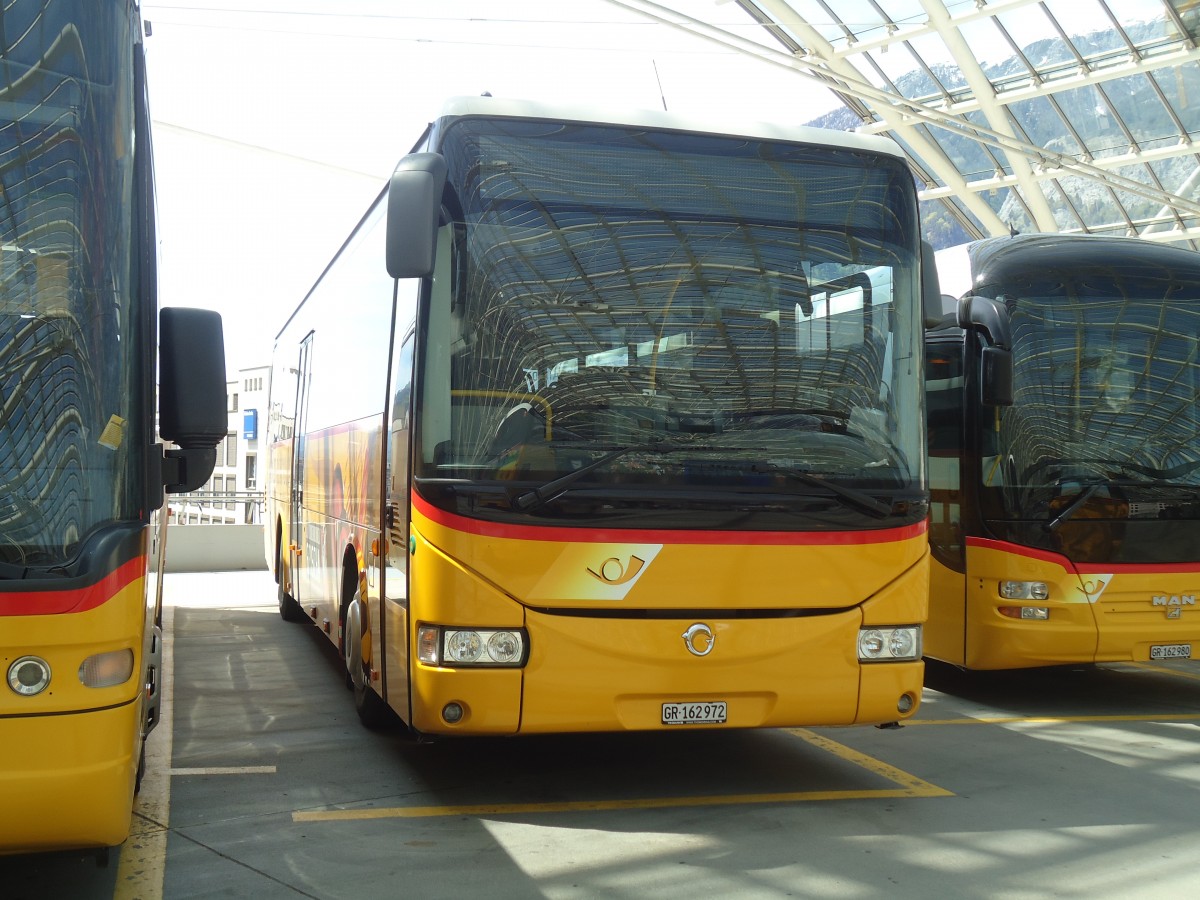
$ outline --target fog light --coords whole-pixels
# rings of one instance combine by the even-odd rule
[[[85,659],[78,669],[79,680],[87,687],[100,688],[122,684],[128,680],[132,674],[134,665],[134,655],[131,649],[96,654]]]
[[[910,713],[913,709],[915,705],[915,698],[910,693],[904,693],[899,699],[897,705],[898,712],[903,715]]]
[[[1017,606],[1002,606],[997,608],[1000,614],[1010,618],[1025,620],[1048,620],[1049,616],[1049,608],[1045,607]]]
[[[443,720],[449,724],[455,724],[462,720],[464,713],[463,707],[458,702],[447,703],[443,708],[442,713]]]
[[[15,693],[25,696],[32,696],[41,692],[49,685],[51,678],[51,670],[49,664],[41,658],[34,656],[24,656],[14,661],[10,666],[7,673],[8,684]]]
[[[1005,599],[1014,600],[1046,600],[1049,596],[1048,586],[1045,582],[1037,581],[1022,581],[1004,580],[999,582],[999,595]]]

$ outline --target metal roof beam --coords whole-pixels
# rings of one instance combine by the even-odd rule
[[[938,31],[963,76],[974,92],[978,104],[992,130],[1010,139],[1017,139],[1005,109],[995,101],[994,88],[960,31],[952,22],[943,0],[921,0],[921,5],[930,21]],[[1044,194],[1033,177],[1032,165],[1024,154],[1009,154],[1009,163],[1036,226],[1042,231],[1055,231],[1057,226],[1053,213]]]
[[[1130,166],[1167,160],[1198,153],[1200,150],[1194,142],[1180,143],[1171,146],[1141,150],[1135,153],[1128,152],[1094,159],[1091,164],[1094,168],[1104,171],[1110,171]],[[967,179],[966,184],[970,190],[982,192],[1016,186],[1018,182],[1014,176],[1004,175],[973,180]],[[952,188],[940,186],[923,191],[922,198],[937,199],[956,194]],[[1061,169],[1034,170],[1034,177],[1039,180],[1058,178],[1071,174]]]
[[[994,92],[995,101],[1005,106],[1052,94],[1065,92],[1139,74],[1148,75],[1156,70],[1176,68],[1187,63],[1200,61],[1200,49],[1190,48],[1131,61],[1101,69],[1093,69],[1086,73],[1077,73],[1072,76],[1033,83],[1028,87]],[[961,115],[980,110],[980,104],[975,98],[947,105],[933,100],[927,105],[954,115]],[[861,130],[865,133],[877,133],[887,128],[877,123],[867,123]],[[1036,81],[1031,74],[1030,82]]]
[[[910,127],[918,123],[941,127],[965,137],[1012,154],[1020,154],[1047,170],[1059,175],[1074,175],[1103,181],[1110,186],[1165,204],[1171,203],[1182,212],[1200,216],[1200,201],[1179,197],[1065,154],[1047,150],[971,122],[940,109],[890,93],[871,84],[844,59],[829,63],[814,59],[814,53],[803,57],[771,48],[716,27],[649,0],[606,0],[610,3],[697,37],[802,75],[814,77],[830,89],[852,95],[870,103],[874,112],[891,124],[951,188],[964,181],[958,172],[946,172],[944,166],[935,166],[939,155],[922,152],[929,148],[926,139]],[[803,28],[808,26],[788,5],[778,0],[767,0],[758,4],[764,7],[775,6]],[[996,233],[1007,229],[989,206],[979,218]],[[960,201],[970,204],[976,194],[965,190]],[[823,43],[823,39],[812,29],[814,38]]]
[[[780,0],[769,0],[753,4],[768,12],[776,22],[783,20],[798,25],[803,39],[811,49],[803,54],[793,51],[783,52],[747,39],[649,0],[606,0],[612,4],[642,15],[652,20],[766,63],[785,68],[800,76],[815,78],[830,90],[864,100],[875,100],[870,111],[893,123],[893,128],[934,172],[940,181],[963,188],[962,201],[978,219],[994,232],[1007,231],[1007,227],[984,200],[966,189],[966,183],[939,147],[916,129],[913,122],[893,105],[894,96],[863,81],[860,73],[847,61],[822,62],[822,53],[833,56],[831,46],[788,5]],[[776,28],[764,26],[773,39],[786,46]]]

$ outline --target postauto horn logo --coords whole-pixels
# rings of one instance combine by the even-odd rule
[[[529,599],[550,601],[571,598],[593,601],[622,601],[649,569],[662,548],[662,544],[594,544],[582,543],[565,546],[532,589]]]

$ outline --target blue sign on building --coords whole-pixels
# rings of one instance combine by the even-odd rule
[[[254,440],[257,436],[257,409],[248,409],[244,411],[243,422],[243,437],[247,440]]]

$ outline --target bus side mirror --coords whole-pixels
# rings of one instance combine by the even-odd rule
[[[166,493],[181,493],[195,490],[207,483],[215,465],[217,445],[226,437],[228,423],[222,319],[217,312],[199,309],[167,307],[160,310],[159,333],[159,431],[162,438],[178,446],[164,452],[162,480]]]
[[[958,300],[957,323],[963,330],[976,331],[987,343],[982,349],[980,375],[981,402],[988,406],[1010,406],[1014,403],[1013,388],[1014,371],[1011,347],[1011,325],[1007,307],[995,300],[986,297],[969,295]]]
[[[927,241],[921,241],[920,279],[922,310],[925,328],[934,328],[939,324],[942,318],[942,296],[939,279],[936,267],[934,247]]]
[[[386,221],[386,265],[388,273],[393,279],[425,277],[433,273],[441,198],[447,175],[447,167],[444,157],[435,153],[412,153],[401,159],[389,182]]]

